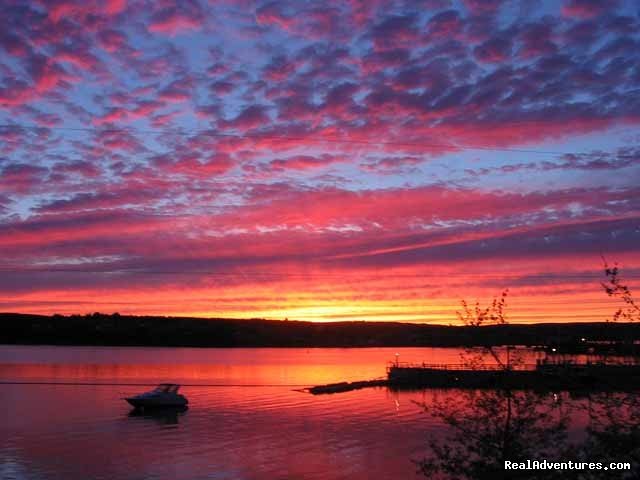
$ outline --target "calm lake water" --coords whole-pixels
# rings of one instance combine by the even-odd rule
[[[480,408],[464,406],[472,421],[487,422],[482,415],[496,416],[482,405],[499,405],[503,398],[485,400],[480,392],[438,391],[395,392],[382,387],[331,395],[314,396],[295,390],[300,387],[339,381],[369,379],[385,376],[387,363],[399,353],[401,361],[458,363],[461,352],[455,349],[372,348],[366,349],[212,349],[0,346],[0,398],[2,402],[0,429],[0,479],[348,479],[384,478],[403,479],[421,478],[414,462],[429,454],[429,441],[450,438],[452,431],[443,418],[427,414],[421,405],[447,405],[462,401]],[[156,415],[133,415],[122,397],[146,390],[145,385],[168,381],[181,383],[190,403],[188,411]],[[552,421],[565,407],[556,394],[547,393],[536,401],[549,402]],[[573,413],[568,438],[581,438],[585,423],[583,413]]]

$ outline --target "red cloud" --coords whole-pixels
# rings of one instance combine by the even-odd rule
[[[195,153],[190,156],[186,156],[174,163],[167,164],[162,167],[163,170],[181,175],[184,175],[201,179],[205,179],[210,176],[217,176],[225,173],[233,167],[235,163],[229,155],[221,153],[211,155],[201,161],[200,158],[202,156]]]
[[[114,15],[122,12],[126,8],[127,0],[106,0],[103,4],[103,11],[110,15]]]
[[[465,6],[471,11],[475,13],[492,13],[497,11],[501,6],[504,0],[464,0]]]
[[[609,9],[614,9],[618,3],[617,0],[567,0],[567,3],[562,8],[562,14],[568,17],[591,18],[600,15]]]
[[[563,209],[575,201],[585,205],[599,204],[603,198],[593,197],[593,190],[573,190],[541,194],[506,194],[465,189],[456,190],[439,187],[424,187],[412,189],[397,189],[357,192],[335,189],[327,189],[306,191],[284,190],[267,202],[262,192],[256,192],[248,205],[236,209],[222,222],[253,229],[257,225],[294,227],[298,225],[308,225],[312,228],[325,228],[333,225],[352,224],[367,229],[376,224],[386,229],[408,229],[413,222],[418,226],[430,224],[434,221],[472,221],[489,216],[493,218],[537,212],[542,209]],[[638,198],[639,190],[632,191],[603,193],[608,199]]]
[[[87,178],[93,178],[98,177],[101,173],[101,169],[97,167],[94,163],[87,161],[79,160],[74,162],[59,163],[54,165],[53,170],[54,174],[76,175],[80,175]]]
[[[60,62],[67,62],[83,70],[95,70],[100,64],[99,60],[93,55],[87,52],[81,52],[69,50],[64,51],[60,51],[56,54],[55,59]]]
[[[263,126],[266,126],[271,122],[266,112],[266,108],[261,105],[253,105],[248,107],[243,110],[235,117],[230,120],[222,122],[226,127],[243,131]]]
[[[11,193],[15,192],[20,193],[25,193],[39,186],[43,181],[48,172],[48,168],[33,165],[13,163],[6,166],[0,171],[0,192]]]
[[[110,124],[122,121],[133,121],[142,118],[149,118],[159,110],[164,107],[164,103],[151,100],[149,101],[141,101],[134,107],[129,109],[121,107],[116,107],[109,110],[101,116],[93,119],[93,123],[96,125]]]
[[[204,20],[205,16],[201,10],[197,2],[190,2],[185,1],[177,3],[175,7],[166,8],[154,14],[151,18],[147,28],[150,32],[164,34],[170,36],[174,36],[187,31],[200,29],[204,24]]]
[[[255,15],[257,22],[262,25],[276,25],[284,30],[291,30],[296,23],[296,19],[285,15],[281,12],[279,4],[276,1],[265,5],[256,10]]]
[[[304,170],[325,167],[332,164],[345,161],[345,157],[339,157],[326,154],[318,157],[306,155],[302,155],[291,157],[284,159],[277,159],[270,162],[271,168],[278,170]]]
[[[55,0],[7,6],[0,41],[0,104],[13,127],[0,129],[0,250],[17,265],[67,265],[95,255],[95,265],[146,270],[205,268],[224,272],[240,264],[250,269],[335,270],[336,276],[386,267],[414,273],[431,268],[494,268],[496,258],[532,271],[549,258],[565,260],[579,252],[588,255],[610,246],[618,252],[637,252],[638,191],[630,186],[638,167],[637,149],[616,150],[638,127],[637,19],[628,3],[572,0],[557,8],[517,15],[509,8],[498,18],[503,1],[426,2],[331,1],[323,7],[287,0],[259,3],[254,20],[255,2],[147,1]],[[56,285],[94,297],[97,283],[113,287],[116,281],[83,276],[81,281],[43,276],[24,280],[23,292]],[[379,281],[371,293],[347,288],[346,298],[396,297],[408,303],[425,293],[418,289],[407,295],[402,283]],[[185,282],[153,278],[135,284],[137,289]],[[341,299],[343,284],[328,282],[321,287]],[[190,287],[200,283],[220,294],[214,280],[196,276]],[[579,147],[593,142],[610,151],[579,153]],[[538,155],[554,149],[577,148],[574,155]],[[280,283],[287,295],[300,286],[288,279]],[[12,279],[0,279],[0,294],[14,287]],[[568,147],[550,145],[574,134]],[[488,184],[503,191],[464,187]],[[340,177],[326,172],[340,163]],[[128,287],[132,277],[115,276]],[[216,29],[200,34],[215,19]],[[577,136],[596,133],[585,143]],[[545,192],[531,192],[544,181]]]
[[[427,30],[428,38],[432,39],[436,38],[449,39],[453,38],[461,32],[464,26],[464,24],[458,12],[453,10],[449,10],[436,14],[431,18],[427,24]]]
[[[116,30],[110,29],[106,29],[108,30],[103,30],[98,33],[97,37],[100,44],[106,51],[113,53],[118,51],[124,48],[127,44],[127,36],[123,32]]]
[[[124,130],[98,130],[94,136],[95,140],[107,150],[111,150],[115,149],[130,152],[140,152],[145,150],[145,148],[137,137],[128,131]]]
[[[493,63],[498,63],[503,62],[509,58],[511,51],[511,46],[508,39],[499,37],[495,37],[480,45],[474,49],[474,54],[477,59],[484,62]]]
[[[412,16],[392,16],[387,18],[372,29],[372,33],[374,48],[378,51],[410,46],[419,40],[420,33],[416,26],[416,18]]]
[[[94,14],[116,15],[124,11],[127,4],[127,0],[57,0],[48,4],[48,12],[49,16],[53,22],[58,22],[63,19],[70,17],[74,18],[83,17]]]
[[[9,78],[4,88],[0,87],[0,105],[12,106],[19,105],[30,102],[46,94],[63,85],[67,82],[75,79],[66,73],[62,67],[50,58],[38,55],[29,58],[28,69],[31,77],[32,83],[28,84],[24,81],[13,78]]]

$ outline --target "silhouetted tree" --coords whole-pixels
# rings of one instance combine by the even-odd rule
[[[508,322],[506,313],[508,289],[505,289],[499,297],[494,297],[491,303],[485,307],[481,307],[478,300],[472,308],[464,299],[461,301],[462,311],[455,311],[460,322],[467,326],[474,327],[478,327],[490,325],[506,325]],[[467,349],[465,354],[462,359],[465,364],[471,367],[484,363],[484,355],[488,354],[495,360],[499,367],[506,370],[512,368],[513,364],[520,360],[511,356],[512,346],[506,346],[507,359],[502,359],[494,346],[491,345],[482,347],[482,352],[479,356],[476,349]]]
[[[640,306],[636,303],[628,286],[623,283],[620,277],[620,271],[616,262],[611,268],[603,256],[604,270],[607,278],[607,282],[601,284],[608,296],[621,299],[626,305],[618,309],[614,314],[612,320],[617,321],[621,319],[627,321],[631,321],[640,320]]]
[[[420,404],[433,418],[442,422],[448,427],[449,433],[429,440],[430,454],[416,463],[421,473],[428,478],[438,479],[475,480],[511,478],[545,479],[566,478],[563,472],[524,470],[504,470],[504,461],[522,462],[531,459],[563,460],[568,449],[567,438],[568,414],[559,396],[526,391],[496,390],[492,391],[472,390],[456,393],[454,398],[437,399],[431,404]]]
[[[631,470],[616,470],[615,477],[623,480],[640,479],[640,398],[636,392],[608,392],[589,394],[587,398],[572,399],[566,395],[528,391],[475,391],[455,392],[455,397],[437,399],[430,404],[420,404],[428,414],[448,427],[448,432],[430,439],[428,456],[416,463],[420,472],[430,479],[444,479],[476,480],[509,478],[597,480],[612,478],[611,470],[504,470],[504,461],[546,460],[550,462],[600,462],[606,465],[612,462],[631,462]],[[587,413],[584,438],[570,441],[568,433],[572,421],[582,422],[586,417],[579,412]]]
[[[504,324],[508,323],[506,317],[506,300],[508,293],[508,289],[504,289],[500,297],[494,297],[493,301],[485,308],[481,308],[479,301],[476,301],[473,310],[465,300],[461,300],[463,311],[456,311],[458,318],[464,325],[471,326],[480,326],[492,324]]]
[[[636,392],[603,392],[595,394],[590,394],[585,407],[588,413],[589,423],[587,427],[587,438],[579,450],[583,459],[596,459],[601,462],[630,462],[632,466],[631,470],[616,472],[616,478],[625,479],[640,479],[640,398]],[[587,479],[610,478],[601,472],[585,472],[581,478]]]

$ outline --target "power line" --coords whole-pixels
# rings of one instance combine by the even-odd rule
[[[11,128],[19,130],[45,131],[49,130],[94,133],[118,133],[185,136],[207,136],[223,138],[258,140],[307,141],[321,143],[359,145],[416,147],[439,148],[448,148],[456,150],[478,150],[500,152],[537,154],[544,155],[581,155],[580,153],[563,151],[554,151],[531,149],[503,148],[480,145],[472,145],[445,143],[425,142],[374,141],[357,139],[345,139],[326,137],[320,137],[312,135],[306,136],[258,134],[252,135],[245,135],[219,132],[207,130],[136,129],[128,127],[108,128],[73,127],[46,127],[11,124],[0,124],[0,128]]]

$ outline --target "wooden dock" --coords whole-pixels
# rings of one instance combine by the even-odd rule
[[[526,389],[561,389],[627,390],[640,389],[640,364],[579,364],[567,362],[559,363],[512,366],[508,368],[490,365],[470,367],[466,365],[427,365],[392,364],[387,368],[389,387],[396,388],[503,388]]]
[[[557,363],[543,363],[512,366],[508,368],[492,365],[471,366],[462,364],[412,364],[392,363],[387,368],[387,379],[380,379],[350,382],[342,382],[310,387],[303,390],[314,395],[340,393],[372,387],[387,387],[398,390],[407,389],[440,388],[472,388],[476,389],[495,388],[526,389],[616,391],[640,390],[640,364],[610,364],[600,363],[578,364],[569,362]]]

